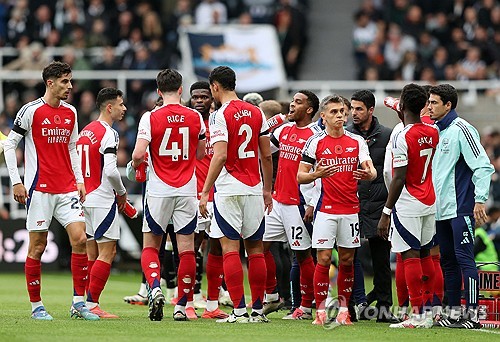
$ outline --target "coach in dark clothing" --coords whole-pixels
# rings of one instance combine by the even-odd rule
[[[389,310],[392,305],[392,287],[390,263],[390,242],[377,236],[377,225],[388,194],[383,178],[383,169],[385,152],[392,130],[380,124],[373,114],[375,103],[374,94],[367,90],[361,90],[354,93],[351,98],[353,123],[347,127],[347,131],[360,135],[364,138],[368,145],[371,158],[377,171],[377,178],[371,182],[365,181],[358,181],[358,193],[360,201],[359,223],[360,236],[368,239],[372,258],[374,277],[374,288],[365,298],[364,291],[364,281],[360,261],[355,259],[355,282],[353,294],[360,310],[360,314],[363,315],[363,309],[373,302],[377,300],[377,322],[387,322],[394,323],[398,321]]]

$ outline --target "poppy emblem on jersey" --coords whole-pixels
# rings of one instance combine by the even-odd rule
[[[292,142],[296,141],[297,140],[297,136],[296,134],[292,134],[290,137],[289,141]]]
[[[335,153],[338,154],[342,154],[343,150],[341,145],[336,145],[335,148]]]
[[[61,122],[61,118],[57,115],[54,116],[54,121],[56,124],[60,124]]]

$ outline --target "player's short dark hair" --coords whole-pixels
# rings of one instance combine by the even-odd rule
[[[322,99],[321,103],[320,104],[320,109],[322,112],[325,111],[326,108],[328,104],[333,103],[339,103],[343,105],[344,105],[344,101],[342,97],[342,96],[335,94],[331,94],[333,95],[329,95]]]
[[[317,113],[320,106],[320,102],[316,94],[311,91],[307,90],[300,90],[296,93],[299,93],[304,95],[307,97],[307,101],[309,106],[312,107],[313,111],[311,115],[313,118],[316,113]]]
[[[119,97],[123,97],[123,93],[121,90],[114,88],[110,87],[106,87],[106,88],[101,89],[98,93],[96,100],[96,107],[100,110],[107,105],[108,102],[111,101],[115,100]]]
[[[345,97],[341,95],[340,96],[342,99],[344,103],[344,105],[345,105],[350,109],[348,110],[352,109],[352,107],[351,103],[348,98]]]
[[[61,77],[72,72],[71,67],[70,65],[64,62],[54,61],[53,61],[44,68],[42,72],[42,78],[45,84],[49,79],[56,79]]]
[[[353,100],[362,102],[366,107],[368,109],[375,107],[375,97],[373,93],[371,91],[367,90],[359,90],[355,92],[354,92],[351,97],[351,101],[354,101]]]
[[[217,81],[221,85],[224,90],[231,91],[235,90],[236,84],[236,75],[234,71],[230,67],[226,66],[218,66],[211,71],[208,78],[210,85]]]
[[[401,93],[400,100],[403,106],[404,111],[409,111],[411,114],[419,116],[422,109],[426,106],[428,98],[427,93],[423,87],[418,85],[414,83],[409,84],[405,85]]]
[[[208,82],[204,81],[197,81],[192,84],[190,88],[190,93],[191,93],[195,90],[208,90],[210,93],[210,85]]]
[[[432,89],[432,85],[423,85],[422,87],[425,91],[428,97],[429,97],[429,94],[431,87]]]
[[[176,92],[182,85],[182,75],[177,71],[173,69],[164,69],[157,74],[156,80],[158,89],[163,93]]]
[[[448,101],[451,102],[451,109],[455,109],[457,105],[458,101],[458,95],[457,91],[452,85],[448,84],[441,84],[436,86],[432,86],[429,91],[430,94],[432,94],[440,96],[440,97],[443,102],[445,105]]]

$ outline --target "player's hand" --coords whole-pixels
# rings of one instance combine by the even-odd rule
[[[268,216],[271,212],[273,207],[272,196],[271,192],[269,191],[265,191],[264,189],[263,194],[264,201],[265,207],[265,211],[267,211]]]
[[[208,200],[209,194],[204,192],[202,192],[200,197],[199,204],[199,214],[204,218],[209,218],[209,213],[207,207]]]
[[[475,226],[478,227],[482,226],[487,220],[488,218],[487,213],[486,215],[485,204],[483,203],[477,203],[476,201],[474,208],[474,210]]]
[[[389,234],[389,230],[390,226],[391,218],[390,216],[383,213],[378,223],[377,228],[377,235],[381,237],[382,239],[387,240],[388,240]]]
[[[316,168],[314,173],[316,176],[316,178],[326,178],[334,175],[337,171],[338,167],[335,165],[324,165],[324,159],[322,159],[317,163]]]
[[[307,206],[305,212],[304,216],[303,217],[303,221],[307,223],[311,223],[313,221],[314,211],[314,207],[312,206]]]
[[[13,193],[15,201],[16,201],[21,204],[26,205],[26,201],[28,197],[29,199],[28,193],[26,189],[22,183],[18,183],[13,186]]]
[[[86,198],[86,191],[84,183],[77,183],[77,188],[79,196],[80,202],[80,203],[84,203],[84,202]]]
[[[354,170],[353,173],[354,179],[359,180],[370,180],[372,176],[370,169],[356,169],[358,170]]]
[[[125,210],[125,206],[127,201],[127,192],[124,193],[124,194],[120,196],[121,195],[116,195],[116,199],[119,213],[120,212],[122,212]]]

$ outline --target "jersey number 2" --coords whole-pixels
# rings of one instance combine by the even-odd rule
[[[182,135],[182,148],[179,148],[179,143],[176,141],[172,141],[170,150],[167,148],[170,138],[172,132],[172,128],[167,128],[164,134],[159,150],[159,156],[171,156],[173,161],[178,161],[181,154],[183,160],[189,160],[189,127],[179,127],[179,134]]]
[[[252,137],[252,131],[251,127],[247,124],[242,124],[240,127],[238,134],[240,137],[243,133],[247,133],[245,135],[245,139],[238,149],[238,155],[239,159],[251,158],[255,157],[255,152],[251,150],[249,151],[245,151]]]

